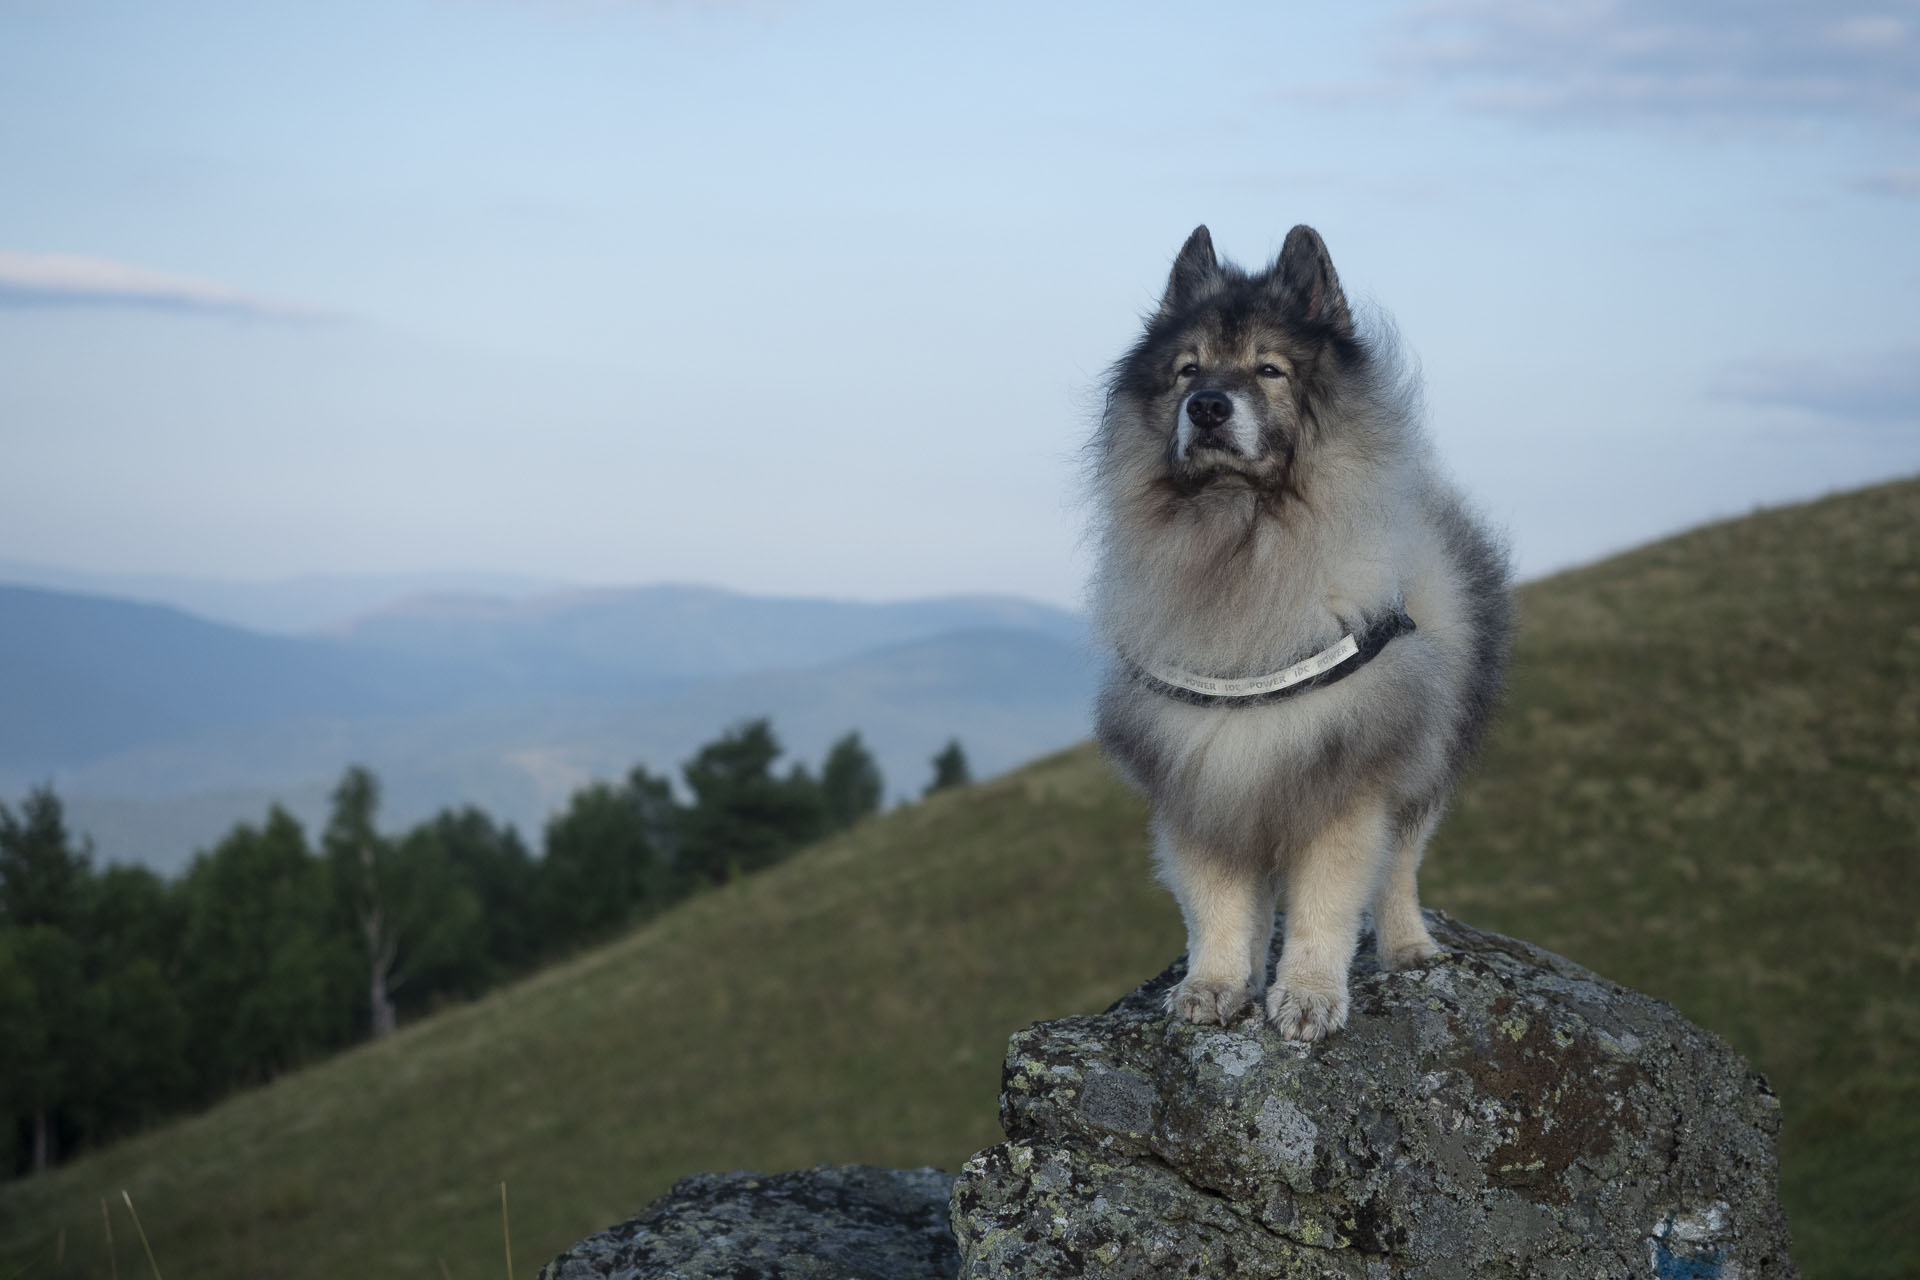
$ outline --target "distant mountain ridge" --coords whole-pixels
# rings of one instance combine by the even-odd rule
[[[471,592],[431,591],[399,596],[378,607],[319,631],[347,634],[391,616],[464,618],[496,621],[548,617],[581,608],[623,602],[668,609],[709,610],[746,606],[777,609],[824,608],[875,615],[930,616],[953,611],[988,617],[1005,624],[1043,629],[1074,626],[1078,614],[1021,597],[981,593],[965,593],[895,602],[871,602],[823,597],[763,596],[700,584],[670,582],[622,587],[576,587],[514,595]]]
[[[0,583],[168,606],[213,621],[271,634],[294,635],[335,625],[399,598],[429,592],[463,592],[510,596],[563,591],[568,585],[557,580],[522,575],[470,572],[367,574],[308,574],[261,581],[250,581],[174,573],[96,572],[24,561],[0,560]]]
[[[482,664],[494,677],[554,685],[578,692],[603,682],[680,682],[838,660],[856,652],[956,631],[998,628],[1031,631],[1073,644],[1081,644],[1085,627],[1076,613],[1014,597],[960,596],[881,603],[806,598],[752,596],[704,586],[670,584],[640,587],[588,589],[516,598],[445,594],[407,597],[324,633],[364,649]]]
[[[458,674],[416,656],[357,652],[336,642],[262,635],[195,617],[171,607],[0,585],[0,775],[7,771],[52,772],[110,753],[197,732],[301,715],[384,715],[421,713],[444,706],[460,694]]]
[[[983,777],[1082,737],[1093,678],[1078,615],[1019,598],[982,596],[879,603],[761,597],[683,585],[494,596],[468,593],[404,596],[315,635],[266,635],[209,621],[167,606],[0,585],[0,800],[17,801],[28,787],[52,780],[78,829],[94,834],[103,857],[172,868],[240,820],[259,820],[269,803],[282,803],[309,824],[321,819],[327,789],[349,762],[367,763],[383,777],[389,825],[408,823],[450,804],[476,803],[535,836],[547,815],[590,778],[617,776],[638,762],[665,774],[734,721],[769,714],[792,757],[818,764],[828,742],[850,729],[861,730],[880,761],[891,796],[917,793],[931,753],[957,734]]]

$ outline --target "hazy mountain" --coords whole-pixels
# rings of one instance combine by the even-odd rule
[[[347,575],[305,575],[262,581],[233,580],[180,574],[100,573],[0,559],[0,583],[173,606],[206,619],[269,633],[298,634],[336,625],[398,599],[430,592],[459,592],[511,597],[562,590],[567,585],[556,580],[516,575],[465,572]]]
[[[961,630],[993,628],[1030,631],[1079,644],[1084,626],[1078,614],[1014,597],[970,596],[883,603],[751,596],[701,586],[661,585],[510,598],[469,595],[432,595],[403,599],[327,633],[361,648],[477,664],[512,685],[584,691],[648,682],[705,679],[779,667],[830,662],[859,652]]]
[[[58,771],[111,753],[202,732],[306,715],[354,716],[416,714],[445,708],[478,688],[479,677],[410,655],[357,651],[336,641],[261,635],[197,618],[170,607],[0,585],[0,774]]]
[[[675,767],[719,727],[756,715],[771,715],[783,744],[817,768],[830,742],[858,728],[885,774],[887,800],[918,795],[931,775],[930,758],[948,737],[959,736],[977,776],[993,775],[1088,735],[1095,669],[1083,646],[1036,632],[997,629],[957,632],[889,648],[818,667],[767,672],[709,683],[667,699],[585,717],[564,736],[605,759],[631,758],[659,768]]]
[[[746,718],[770,715],[789,756],[817,770],[829,744],[850,729],[858,729],[882,768],[888,801],[918,794],[930,776],[930,758],[949,737],[960,737],[977,777],[995,774],[1087,735],[1093,666],[1081,647],[1035,632],[988,630],[947,634],[814,667],[765,672],[708,683],[667,698],[626,702],[562,698],[411,717],[297,717],[210,730],[107,755],[59,776],[74,826],[93,835],[103,855],[171,869],[241,820],[257,821],[276,800],[312,826],[324,820],[326,792],[349,761],[368,764],[383,780],[386,825],[408,825],[445,806],[471,802],[537,836],[547,817],[587,780],[620,776],[637,763],[677,779],[679,764],[723,729]]]
[[[1075,614],[1011,598],[962,598],[886,604],[755,598],[688,586],[510,600],[474,597],[419,597],[318,637],[267,636],[223,626],[164,607],[20,588],[0,588],[0,800],[16,800],[31,784],[54,781],[78,829],[92,833],[102,856],[170,868],[277,799],[310,823],[322,817],[326,792],[350,761],[371,765],[386,784],[388,824],[406,824],[449,804],[476,803],[533,835],[579,784],[642,764],[665,774],[734,721],[769,714],[792,755],[817,767],[828,743],[851,728],[862,731],[887,777],[889,797],[919,792],[929,772],[928,759],[949,736],[960,736],[979,775],[995,773],[1084,735],[1091,679]]]

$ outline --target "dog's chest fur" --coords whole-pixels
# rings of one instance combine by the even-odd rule
[[[1240,544],[1232,575],[1214,571],[1224,534],[1217,529],[1188,531],[1109,561],[1113,599],[1101,601],[1100,620],[1118,649],[1205,673],[1232,676],[1264,674],[1334,643],[1384,607],[1403,602],[1434,617],[1438,631],[1398,638],[1362,669],[1336,683],[1262,706],[1193,706],[1136,682],[1118,663],[1110,673],[1098,710],[1098,734],[1112,757],[1153,802],[1157,819],[1224,853],[1284,858],[1322,826],[1343,798],[1392,776],[1396,788],[1441,766],[1421,712],[1432,703],[1413,687],[1440,677],[1436,643],[1446,636],[1446,609],[1408,578],[1421,558],[1402,533],[1408,523],[1402,510],[1399,520],[1277,523]],[[1391,511],[1394,498],[1383,493],[1369,509]]]

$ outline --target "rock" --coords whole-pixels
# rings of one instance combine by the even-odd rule
[[[1430,911],[1429,924],[1446,953],[1422,969],[1382,975],[1364,942],[1351,977],[1353,1012],[1348,1028],[1313,1046],[1280,1039],[1252,1009],[1228,1028],[1169,1022],[1161,1001],[1184,972],[1182,960],[1101,1015],[1041,1023],[1013,1037],[1004,1068],[1000,1121],[1009,1141],[973,1157],[952,1195],[964,1277],[1350,1277],[1354,1280],[1653,1276],[1663,1280],[1754,1280],[1796,1277],[1776,1188],[1777,1098],[1730,1048],[1665,1005],[1522,942],[1475,930]]]
[[[932,1169],[903,1171],[851,1165],[769,1175],[751,1173],[703,1174],[685,1178],[635,1217],[579,1243],[543,1267],[539,1280],[851,1280],[953,1280],[959,1259],[948,1223],[948,1200],[954,1176]]]

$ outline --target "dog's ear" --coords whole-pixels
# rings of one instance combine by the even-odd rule
[[[1175,260],[1158,313],[1164,316],[1183,309],[1213,287],[1220,273],[1209,230],[1204,224],[1194,230],[1186,241]]]
[[[1327,328],[1341,338],[1353,338],[1354,329],[1350,311],[1325,244],[1313,228],[1299,224],[1289,232],[1278,258],[1268,275],[1288,318],[1308,325]]]

